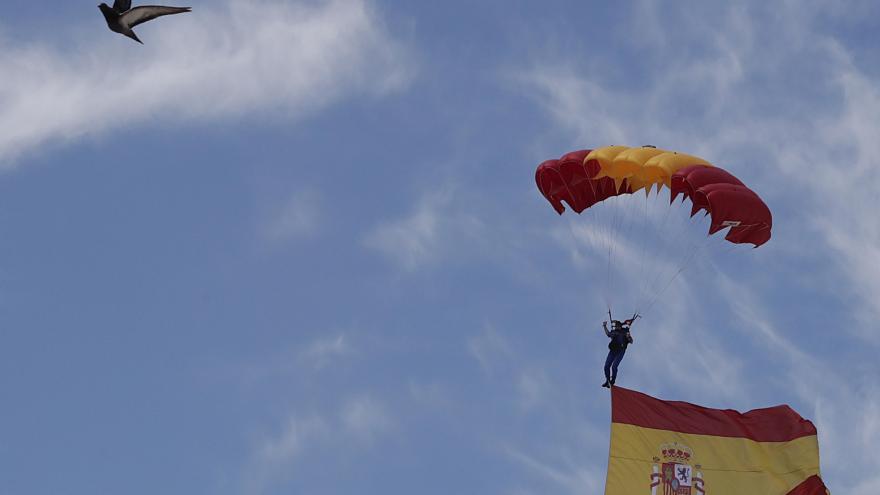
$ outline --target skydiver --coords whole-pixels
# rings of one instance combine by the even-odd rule
[[[622,322],[616,320],[612,320],[612,329],[610,332],[607,327],[607,322],[603,321],[603,329],[605,333],[611,340],[608,346],[609,350],[604,367],[604,371],[606,379],[602,386],[608,388],[614,386],[616,379],[618,367],[625,354],[627,346],[633,342],[630,329],[634,319],[629,319]]]

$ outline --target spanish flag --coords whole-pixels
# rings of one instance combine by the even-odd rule
[[[619,387],[612,387],[612,406],[611,443],[605,494],[610,495],[741,495],[827,495],[828,491],[819,477],[819,454],[816,428],[787,405],[778,406],[741,413],[733,410],[711,409],[684,402],[660,400],[638,392]]]

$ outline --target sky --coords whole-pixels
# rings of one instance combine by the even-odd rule
[[[533,184],[536,164],[572,150],[615,144],[656,146],[696,154],[734,173],[762,197],[774,213],[773,240],[758,249],[728,249],[716,237],[663,289],[637,325],[617,383],[658,397],[741,411],[786,403],[817,425],[823,478],[833,493],[864,495],[880,492],[880,361],[880,229],[873,206],[880,190],[880,63],[880,5],[871,1],[599,1],[193,0],[192,13],[167,17],[136,27],[143,46],[110,31],[93,3],[4,0],[0,34],[0,494],[449,494],[601,494],[607,465],[610,399],[600,386],[607,341],[600,326],[610,301],[619,315],[631,311],[643,265],[665,267],[674,251],[647,249],[637,227],[621,234],[613,261],[594,242],[600,217],[555,213]],[[703,241],[706,226],[683,224],[682,239]],[[635,205],[669,210],[662,200],[635,198]]]

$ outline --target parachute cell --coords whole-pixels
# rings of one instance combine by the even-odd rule
[[[685,167],[679,170],[672,175],[669,186],[671,193],[670,202],[674,201],[679,194],[684,194],[685,199],[690,198],[693,194],[694,190],[705,185],[721,183],[726,183],[738,185],[744,185],[741,181],[728,172],[720,168],[699,165]]]

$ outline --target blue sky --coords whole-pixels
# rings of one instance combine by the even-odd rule
[[[879,6],[870,1],[733,2],[410,2],[357,0],[286,2],[245,0],[193,1],[193,12],[138,26],[144,47],[108,31],[94,3],[5,1],[0,29],[0,494],[201,493],[573,494],[602,492],[608,444],[609,403],[600,376],[607,343],[599,328],[608,294],[626,306],[636,274],[620,255],[617,287],[602,286],[589,217],[555,214],[533,185],[536,164],[576,148],[648,143],[697,154],[735,173],[761,195],[774,211],[774,238],[759,250],[730,253],[714,244],[679,276],[636,328],[619,383],[661,397],[742,410],[787,402],[819,427],[823,477],[835,493],[863,495],[880,491],[880,388],[877,384],[880,304],[880,227],[875,216],[880,148]]]

